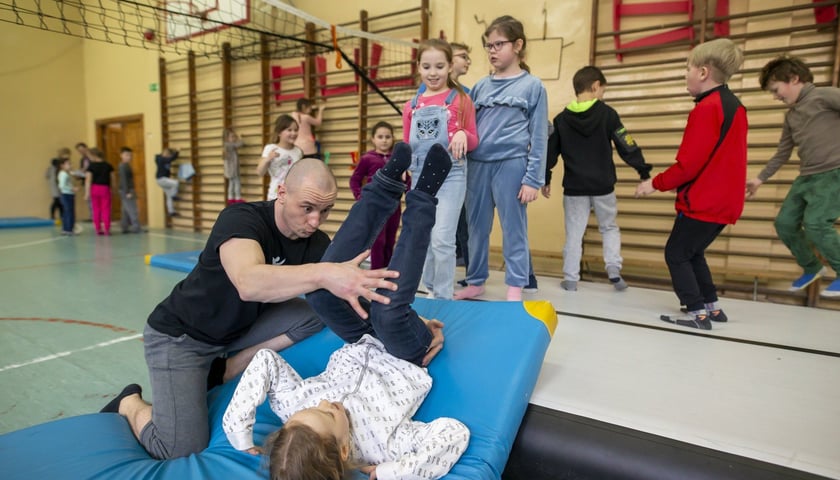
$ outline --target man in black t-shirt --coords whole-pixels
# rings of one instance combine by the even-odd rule
[[[144,333],[145,351],[154,397],[154,408],[141,399],[139,385],[127,386],[102,412],[117,412],[126,416],[135,435],[153,457],[162,459],[185,456],[202,451],[210,442],[206,394],[207,378],[215,359],[227,352],[238,352],[224,362],[224,381],[241,373],[259,349],[281,350],[321,329],[323,325],[301,295],[322,288],[345,300],[364,318],[369,317],[358,298],[388,304],[388,298],[373,291],[378,287],[396,291],[396,285],[387,279],[398,277],[398,273],[386,270],[369,271],[358,267],[369,252],[362,252],[355,258],[345,263],[318,263],[329,243],[329,237],[317,228],[327,217],[337,197],[336,181],[326,164],[316,159],[304,159],[293,165],[275,201],[235,204],[223,210],[216,222],[196,266],[151,313]]]

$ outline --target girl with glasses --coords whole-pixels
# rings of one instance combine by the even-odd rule
[[[494,217],[494,207],[498,209],[503,235],[503,253],[506,269],[507,301],[520,301],[524,287],[529,284],[529,255],[526,208],[527,204],[535,200],[544,183],[548,122],[546,91],[540,80],[529,73],[529,68],[524,62],[526,40],[522,23],[510,16],[502,16],[493,21],[484,33],[484,45],[494,72],[477,83],[470,94],[475,105],[478,135],[482,140],[478,147],[470,153],[470,166],[467,178],[466,208],[469,233],[468,251],[467,286],[455,294],[454,299],[473,298],[484,294],[484,284],[488,278],[489,239]]]

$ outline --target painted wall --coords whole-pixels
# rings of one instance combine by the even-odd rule
[[[0,217],[25,216],[47,217],[51,197],[44,173],[51,159],[55,157],[58,149],[64,147],[72,148],[77,142],[87,140],[85,93],[83,58],[83,42],[80,38],[23,27],[3,22],[0,26],[0,103],[3,113],[0,117],[0,143],[3,147],[3,153],[0,157]],[[73,151],[73,167],[78,167],[78,155]],[[86,219],[87,212],[76,211]]]
[[[85,138],[89,138],[92,145],[96,143],[95,121],[130,115],[143,115],[145,132],[146,174],[147,197],[149,204],[147,209],[149,226],[159,228],[164,227],[164,213],[163,196],[155,181],[154,155],[161,150],[160,99],[158,91],[150,92],[150,85],[158,83],[158,52],[115,45],[102,42],[89,41],[84,44],[84,54],[83,65],[85,76],[84,80],[86,120],[85,125]]]

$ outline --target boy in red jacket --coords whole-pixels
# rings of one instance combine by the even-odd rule
[[[697,46],[690,52],[687,64],[686,85],[696,104],[689,116],[675,164],[651,180],[644,181],[637,187],[636,197],[645,196],[657,191],[677,190],[675,203],[677,216],[665,248],[665,259],[669,269],[675,293],[688,312],[684,315],[660,315],[661,320],[683,326],[708,330],[712,328],[711,321],[725,322],[727,318],[719,305],[715,286],[705,258],[705,251],[727,224],[734,224],[743,212],[747,157],[747,111],[725,83],[740,67],[743,61],[743,53],[730,39],[717,39]]]

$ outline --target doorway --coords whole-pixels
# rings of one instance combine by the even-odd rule
[[[140,225],[147,225],[147,195],[145,167],[144,128],[142,114],[136,115],[115,118],[96,120],[96,127],[98,143],[104,154],[104,160],[113,166],[116,172],[118,172],[120,161],[120,151],[122,147],[132,148],[133,154],[131,165],[133,175]],[[116,193],[112,198],[112,219],[118,220],[121,215],[121,197]],[[118,193],[118,185],[112,185],[112,191]]]

